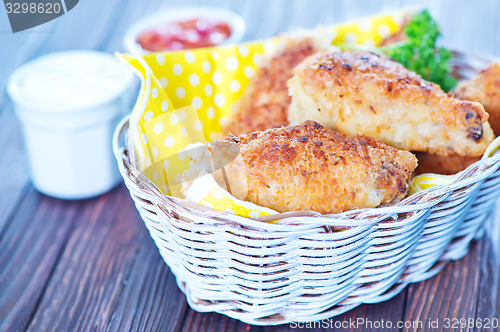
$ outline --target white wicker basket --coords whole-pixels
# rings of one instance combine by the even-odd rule
[[[120,171],[142,217],[163,258],[176,277],[179,287],[186,294],[190,307],[201,312],[215,311],[250,324],[261,325],[275,325],[289,322],[318,320],[341,314],[363,303],[373,303],[385,301],[399,293],[406,285],[427,279],[438,273],[448,261],[462,258],[468,252],[470,241],[482,235],[484,221],[492,208],[500,188],[500,152],[494,153],[492,157],[480,160],[469,167],[451,184],[418,192],[394,206],[372,209],[355,210],[335,215],[323,215],[311,212],[284,213],[255,220],[216,211],[200,205],[164,195],[141,173],[132,165],[122,136],[128,125],[128,118],[124,118],[116,130],[113,144]],[[459,64],[465,58],[455,54],[461,70],[475,70]],[[262,222],[265,218],[279,221],[275,223]]]
[[[163,195],[144,175],[131,165],[126,147],[119,145],[120,137],[129,124],[126,117],[115,132],[114,147],[120,171],[140,213],[163,258],[174,274],[191,307],[200,312],[215,311],[250,324],[261,325],[283,324],[292,321],[311,321],[335,316],[364,303],[374,303],[384,301],[399,293],[407,284],[427,279],[438,273],[447,261],[462,258],[467,252],[472,239],[481,236],[484,222],[494,203],[500,188],[500,152],[496,152],[491,158],[482,159],[463,171],[455,182],[444,187],[421,191],[390,207],[356,210],[334,215],[323,215],[316,213],[285,213],[271,216],[279,223],[273,224],[220,212],[183,200]]]

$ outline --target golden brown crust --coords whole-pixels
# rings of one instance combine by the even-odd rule
[[[472,157],[452,155],[453,156],[441,156],[433,154],[425,153],[416,153],[418,161],[418,166],[415,172],[416,174],[431,173],[450,175],[455,174],[465,169],[472,164],[477,161],[481,159],[481,157]]]
[[[234,113],[230,120],[224,127],[222,131],[224,135],[231,133],[236,135],[245,134],[266,129],[279,127],[288,124],[287,113],[290,102],[290,97],[288,94],[287,81],[293,76],[292,69],[304,59],[318,50],[312,38],[306,38],[298,40],[287,39],[284,50],[273,56],[263,63],[252,78],[246,88],[242,97],[234,106]]]
[[[390,147],[374,139],[360,136],[354,138],[343,134],[331,131],[313,121],[308,121],[298,126],[277,128],[236,137],[228,137],[223,140],[237,143],[240,148],[240,157],[225,167],[228,178],[241,178],[241,174],[246,174],[246,180],[240,181],[247,189],[235,188],[231,185],[231,192],[245,192],[245,196],[240,198],[281,212],[303,210],[312,210],[324,213],[336,213],[352,209],[374,207],[405,196],[407,189],[407,182],[418,162],[413,154]]]
[[[495,62],[486,69],[482,71],[473,79],[460,82],[454,90],[454,93],[457,98],[478,102],[482,104],[489,115],[489,122],[496,136],[500,135],[500,64]]]
[[[354,51],[330,53],[321,52],[306,58],[294,71],[295,75],[288,83],[292,97],[292,101],[289,111],[290,124],[296,124],[308,119],[317,121],[331,129],[335,129],[350,135],[361,134],[376,138],[387,144],[409,151],[417,151],[448,155],[452,154],[478,156],[482,154],[494,137],[487,121],[488,115],[479,103],[455,99],[443,92],[438,85],[424,80],[417,74],[408,70],[400,64],[386,57],[367,52]]]

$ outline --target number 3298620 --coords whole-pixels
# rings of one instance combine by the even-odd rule
[[[445,318],[443,327],[447,329],[452,328],[450,329],[455,329],[462,328],[460,329],[469,328],[490,328],[497,329],[499,326],[499,320],[496,318],[491,318],[493,319],[487,318],[482,319],[480,318],[468,318],[470,319],[462,318],[461,319],[455,318]]]
[[[28,2],[22,3],[17,2],[15,3],[6,2],[5,5],[7,14],[25,14],[29,13],[33,14],[37,13],[44,14],[42,13],[50,14],[54,13],[57,14],[62,11],[61,5],[58,3],[42,3],[44,2],[36,3],[33,2],[29,3]]]

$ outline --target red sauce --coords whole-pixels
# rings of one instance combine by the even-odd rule
[[[231,27],[227,23],[212,21],[201,18],[190,19],[190,20],[175,22],[156,28],[149,30],[143,33],[138,37],[137,41],[143,49],[155,52],[159,51],[188,49],[213,46],[218,45],[227,40],[232,33]]]

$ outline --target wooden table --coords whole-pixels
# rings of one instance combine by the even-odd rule
[[[228,331],[287,331],[291,327],[254,327],[215,313],[198,313],[190,309],[174,278],[160,256],[123,185],[97,198],[79,201],[62,201],[39,194],[30,182],[20,128],[4,89],[8,75],[20,64],[45,53],[78,48],[103,50],[110,52],[121,50],[124,31],[134,21],[147,14],[176,5],[201,4],[200,1],[178,1],[174,3],[162,1],[86,0],[80,2],[72,11],[52,22],[26,32],[15,34],[10,33],[5,13],[1,8],[0,51],[0,210],[0,331],[40,330],[61,331],[97,330]],[[339,317],[334,321],[347,321],[362,317],[372,321],[423,321],[450,318],[500,318],[500,228],[496,212],[483,238],[472,246],[469,254],[462,260],[448,264],[442,272],[430,280],[409,286],[399,295],[385,303],[361,306]],[[318,24],[340,22],[415,3],[407,1],[279,1],[220,1],[210,4],[229,8],[241,14],[247,22],[246,40],[263,38],[295,26],[313,27]],[[441,23],[446,45],[469,52],[500,55],[500,2],[484,0],[468,1],[430,1],[424,1]]]

